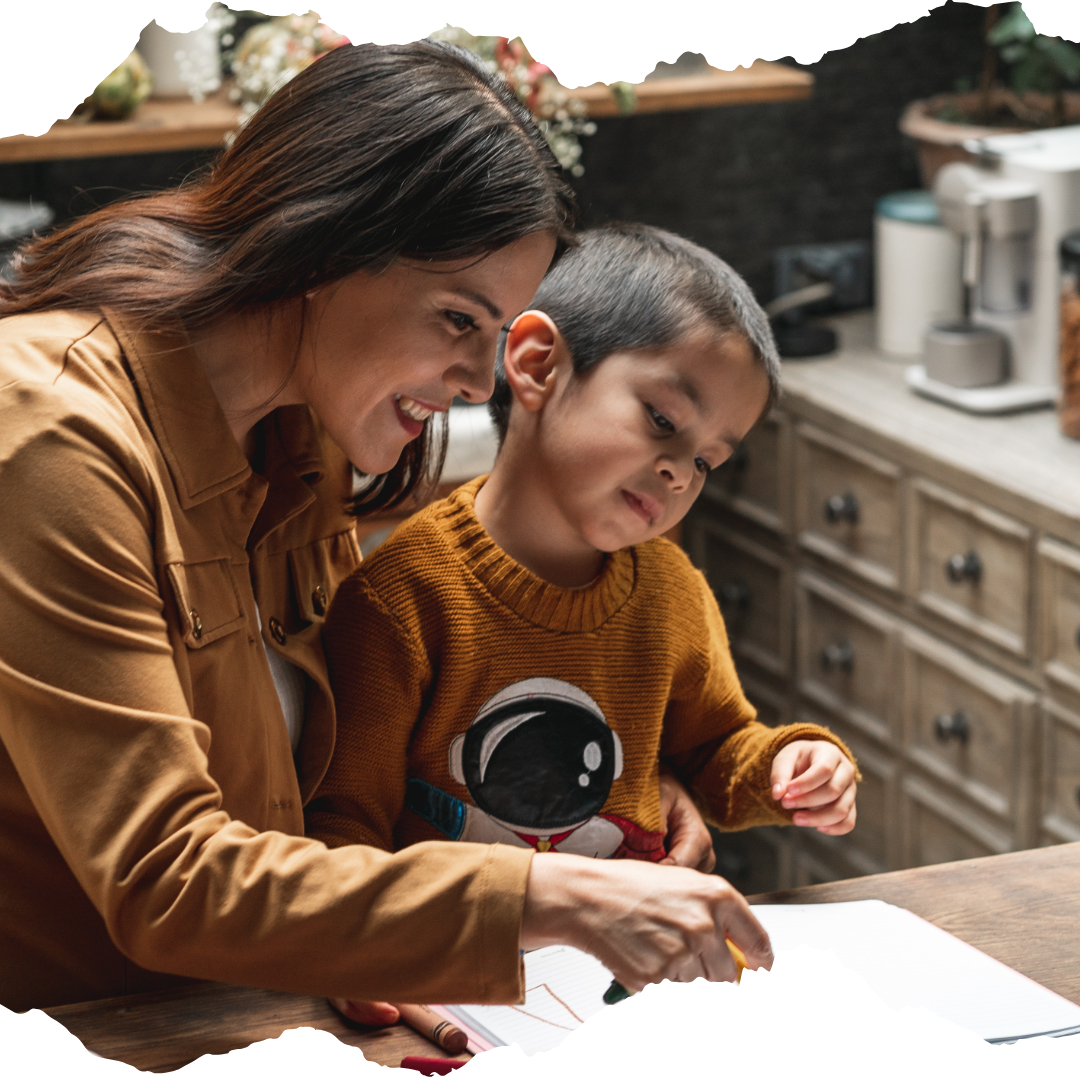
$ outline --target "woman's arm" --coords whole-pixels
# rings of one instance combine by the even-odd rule
[[[40,382],[0,390],[0,862],[5,885],[0,951],[19,959],[0,980],[0,1000],[28,1007],[59,995],[121,992],[125,958],[154,971],[303,992],[427,1000],[513,1000],[520,992],[518,941],[529,863],[527,851],[424,844],[396,856],[361,846],[332,851],[312,840],[254,827],[231,816],[213,769],[213,727],[190,714],[174,657],[154,541],[160,535],[162,490],[136,430],[104,422],[100,395],[85,393],[82,409]],[[256,741],[251,750],[250,777],[229,777],[233,789],[268,790],[261,772],[267,748]],[[29,999],[18,969],[34,972]]]

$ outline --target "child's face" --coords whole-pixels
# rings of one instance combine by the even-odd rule
[[[608,356],[584,377],[564,377],[541,411],[535,434],[550,484],[549,491],[566,526],[595,550],[611,551],[656,537],[680,522],[700,492],[708,471],[724,463],[760,416],[768,399],[768,378],[743,337],[700,328],[670,347],[654,352],[629,351]]]

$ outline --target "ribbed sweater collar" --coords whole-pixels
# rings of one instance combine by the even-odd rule
[[[629,599],[634,588],[635,562],[632,549],[622,549],[608,556],[600,575],[589,585],[579,588],[564,588],[545,581],[514,560],[490,538],[476,517],[474,499],[486,477],[481,477],[459,488],[436,509],[436,520],[453,552],[492,595],[534,625],[561,632],[588,632],[596,630],[615,614]]]

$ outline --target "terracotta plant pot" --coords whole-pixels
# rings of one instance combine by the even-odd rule
[[[969,140],[991,136],[1032,130],[1048,125],[1040,120],[1052,114],[1053,102],[1050,95],[1030,93],[1020,96],[1005,88],[995,88],[990,99],[992,110],[1007,108],[1018,116],[1015,126],[983,126],[937,119],[936,115],[950,106],[960,112],[975,114],[980,107],[980,92],[943,94],[913,102],[906,108],[899,121],[899,130],[916,141],[921,179],[924,187],[931,188],[935,174],[944,164],[955,161],[973,161],[975,156],[965,150],[963,144]],[[1080,123],[1080,92],[1066,92],[1064,98],[1066,123]]]

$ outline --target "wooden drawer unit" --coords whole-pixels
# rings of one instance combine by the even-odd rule
[[[846,720],[850,725],[886,743],[898,743],[899,717],[895,692],[898,650],[898,624],[890,614],[812,571],[800,571],[796,580],[796,667],[799,691],[803,696]]]
[[[786,678],[790,670],[791,638],[791,568],[783,557],[760,544],[705,518],[695,518],[686,529],[688,545],[696,564],[703,569],[719,603],[736,661],[749,661],[771,675]]]
[[[1045,536],[1038,543],[1041,621],[1041,653],[1045,674],[1052,680],[1080,694],[1080,549]]]
[[[858,786],[856,826],[851,833],[841,837],[826,837],[811,830],[799,829],[798,835],[837,852],[861,874],[871,874],[901,868],[901,853],[896,822],[899,809],[899,792],[900,768],[894,755],[878,746],[859,731],[839,720],[801,712],[799,721],[822,724],[844,740],[855,756],[862,776]]]
[[[1014,846],[1008,833],[970,807],[960,804],[947,792],[920,776],[912,774],[903,778],[901,792],[901,811],[902,857],[905,866],[919,866],[998,854],[1011,850]]]
[[[1028,657],[1030,649],[1029,618],[1031,603],[1032,530],[1021,523],[924,479],[912,482],[912,527],[910,581],[920,606],[1019,657]]]
[[[1080,715],[1049,699],[1044,699],[1041,710],[1042,716],[1043,769],[1041,787],[1041,825],[1044,842],[1080,841]]]
[[[787,462],[790,423],[784,414],[778,411],[771,414],[752,430],[728,461],[708,475],[703,494],[706,498],[724,505],[736,513],[778,534],[786,535],[789,531],[789,499]]]
[[[1036,742],[1036,695],[1030,690],[923,632],[908,627],[903,633],[904,659],[904,740],[909,760],[986,810],[1006,820],[1018,840],[1026,839],[1031,825],[1027,808],[1030,797]]]
[[[901,557],[901,474],[898,466],[812,425],[800,423],[796,430],[795,462],[796,522],[799,542],[804,548],[881,587],[895,591],[900,589]]]
[[[789,723],[791,714],[791,702],[786,682],[773,679],[766,673],[761,673],[752,669],[747,671],[745,667],[738,672],[743,689],[748,699],[758,711],[757,719],[768,726],[773,727]]]
[[[725,599],[740,675],[764,722],[775,725],[802,718],[825,722],[850,742],[862,768],[858,824],[849,837],[829,837],[794,827],[768,834],[777,854],[761,861],[780,887],[904,866],[981,856],[1041,844],[1080,840],[1080,441],[1063,438],[1051,411],[998,416],[972,415],[911,394],[902,367],[875,354],[872,318],[854,314],[836,320],[841,346],[835,356],[783,364],[783,406],[746,440],[746,453],[715,473],[687,521],[711,518],[728,533],[692,528],[702,566],[709,535],[711,581]]]

